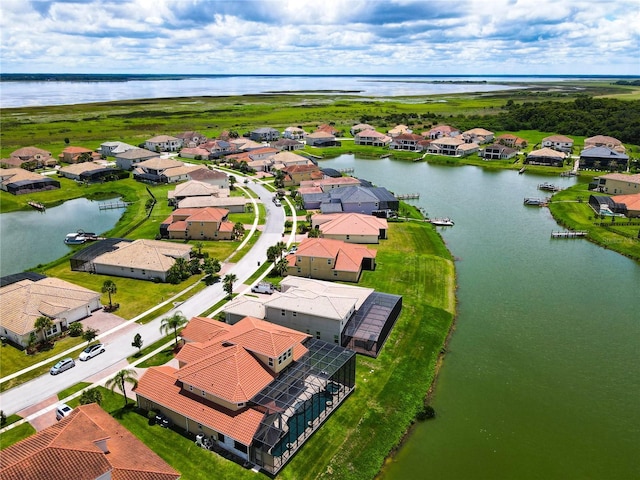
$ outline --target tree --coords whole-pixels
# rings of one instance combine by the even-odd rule
[[[141,336],[140,333],[136,333],[133,340],[132,345],[131,343],[132,346],[137,348],[139,354],[143,345],[143,341]]]
[[[37,341],[37,336],[36,334],[33,330],[29,335],[27,347],[27,353],[33,353],[34,347]]]
[[[160,328],[160,332],[167,335],[173,330],[175,341],[175,345],[177,348],[177,330],[185,325],[188,321],[186,317],[179,311],[168,317],[163,318]]]
[[[47,340],[46,332],[53,326],[53,322],[50,317],[44,316],[40,316],[35,320],[34,327],[37,330],[41,331],[43,337],[43,341]]]
[[[69,335],[72,337],[78,337],[82,335],[83,333],[83,327],[81,323],[79,322],[75,322],[70,325],[69,326]]]
[[[112,302],[112,294],[113,294],[117,293],[117,287],[115,283],[111,280],[105,280],[102,286],[102,293],[108,293],[109,301],[109,310],[112,310],[113,307]]]
[[[307,234],[308,238],[319,238],[320,236],[321,231],[318,229],[311,229]]]
[[[90,344],[98,335],[99,330],[89,327],[83,332],[82,337],[86,342],[87,340],[87,344]]]
[[[137,374],[134,370],[128,369],[123,369],[118,372],[111,378],[105,382],[105,387],[110,388],[113,393],[115,387],[118,387],[124,396],[124,406],[126,407],[128,401],[126,393],[126,383],[132,384],[134,387],[137,386]]]
[[[233,283],[237,280],[237,276],[234,274],[226,274],[223,280],[223,288],[226,293],[228,298],[232,298],[233,292]]]
[[[202,241],[198,241],[196,242],[195,242],[194,246],[196,250],[196,254],[198,258],[202,258],[202,250],[204,246],[204,244]]]
[[[221,265],[219,260],[215,258],[205,258],[203,265],[203,271],[207,274],[212,276],[218,273],[221,269]]]
[[[101,404],[102,400],[102,393],[96,388],[92,388],[94,389],[85,390],[79,398],[79,404],[84,405],[94,403]]]
[[[288,267],[288,263],[286,259],[282,258],[274,265],[274,273],[277,275],[282,277],[286,275]]]
[[[230,175],[228,181],[229,179],[230,190],[235,190],[236,177],[232,175]]]
[[[283,188],[284,186],[284,180],[285,176],[283,171],[281,170],[275,170],[274,175],[274,186],[277,188]]]

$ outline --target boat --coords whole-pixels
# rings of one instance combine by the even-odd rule
[[[67,234],[64,240],[64,243],[70,245],[82,244],[88,241],[92,241],[100,239],[95,233],[91,232],[85,232],[80,229],[75,232]]]
[[[70,233],[65,236],[64,243],[70,245],[82,244],[86,242],[87,238],[82,234],[77,232],[72,232],[74,233]]]
[[[538,185],[538,189],[546,191],[556,192],[562,190],[562,188],[553,184],[546,182]]]
[[[443,217],[445,218],[440,218],[428,219],[427,221],[432,224],[436,226],[454,226],[454,222],[449,218],[447,217]]]

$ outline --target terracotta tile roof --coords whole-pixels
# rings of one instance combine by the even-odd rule
[[[358,235],[379,235],[381,229],[388,229],[388,220],[375,217],[371,215],[366,215],[355,213],[346,213],[344,214],[314,215],[311,222],[315,225],[320,223],[320,229],[324,234],[331,235],[345,235],[349,234]]]
[[[604,175],[599,176],[598,178],[610,179],[627,182],[640,184],[640,173],[631,175],[622,173],[609,173]]]
[[[2,178],[2,184],[12,183],[24,180],[42,180],[42,175],[19,168],[0,168],[0,178]]]
[[[292,254],[286,257],[290,265],[295,265],[297,257],[309,257],[330,258],[335,260],[334,270],[356,272],[360,270],[364,258],[376,258],[377,251],[355,244],[351,244],[337,240],[321,238],[307,238],[300,243],[295,254]]]
[[[68,146],[62,150],[62,153],[80,154],[83,153],[92,153],[94,152],[90,149],[84,147],[78,146]]]
[[[235,412],[205,400],[199,394],[195,394],[181,388],[181,383],[177,380],[178,371],[170,367],[151,367],[145,373],[134,390],[137,394],[198,423],[209,427],[248,446],[252,441],[259,427],[264,414],[252,408],[245,408]]]
[[[567,155],[551,148],[545,147],[544,148],[532,151],[527,155],[527,158],[532,157],[544,157],[564,159]]]
[[[486,136],[493,135],[493,132],[487,130],[482,128],[473,128],[462,133],[467,135],[482,136]]]
[[[40,155],[44,157],[51,157],[51,152],[44,150],[34,146],[30,146],[28,147],[24,147],[16,150],[10,153],[10,157],[17,157],[25,159],[26,158],[31,158],[37,155]]]
[[[5,448],[0,457],[0,476],[4,479],[49,479],[84,480],[90,478],[112,478],[116,480],[175,480],[181,475],[177,472],[96,404],[78,406],[68,417],[12,446]]]
[[[592,144],[601,145],[599,144],[606,145],[621,145],[622,143],[621,141],[613,137],[602,135],[597,135],[585,139],[584,143],[585,145]]]
[[[17,334],[23,335],[34,330],[34,323],[37,318],[44,315],[51,317],[63,317],[64,313],[84,306],[100,298],[101,294],[56,278],[45,278],[35,282],[28,280],[23,280],[0,288],[0,299],[2,306],[0,310],[0,325]]]
[[[296,173],[300,173],[311,172],[319,171],[319,167],[315,164],[311,165],[304,165],[294,164],[283,168],[283,172],[284,171],[290,174]]]
[[[101,164],[93,162],[84,162],[82,163],[74,164],[63,167],[59,169],[60,172],[73,174],[75,175],[79,175],[82,173],[91,171],[98,170],[105,168],[105,166]]]
[[[178,167],[184,166],[183,162],[178,161],[168,158],[155,157],[157,158],[152,158],[139,163],[138,167],[157,170],[161,170]]]
[[[640,210],[640,193],[638,194],[630,194],[613,196],[612,199],[617,203],[621,203],[626,205],[628,210],[633,210],[635,211]]]
[[[572,143],[575,141],[574,140],[566,136],[560,135],[554,135],[543,138],[543,142],[565,143]]]
[[[182,338],[189,342],[207,342],[220,335],[228,333],[231,326],[223,322],[207,317],[193,317],[184,328],[181,333]]]
[[[431,144],[436,145],[453,146],[457,146],[461,145],[465,143],[463,139],[456,137],[440,137],[442,138],[432,140]]]
[[[234,325],[235,328],[230,332],[226,340],[242,346],[248,350],[253,352],[271,357],[277,357],[296,344],[301,342],[310,336],[308,335],[288,328],[255,318],[250,317],[246,317]]]

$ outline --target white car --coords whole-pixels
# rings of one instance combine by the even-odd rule
[[[50,370],[50,375],[56,375],[69,369],[75,366],[75,361],[71,358],[66,358],[57,362]]]
[[[85,348],[79,356],[79,360],[85,361],[105,351],[104,345],[101,343],[91,345]]]
[[[65,417],[69,415],[73,410],[71,407],[66,404],[62,404],[56,408],[56,420],[60,420]]]

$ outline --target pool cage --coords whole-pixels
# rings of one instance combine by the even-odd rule
[[[272,474],[277,473],[309,437],[326,419],[335,408],[352,392],[355,386],[355,353],[338,345],[311,338],[305,344],[309,351],[298,361],[280,374],[278,378],[251,400],[257,409],[263,411],[265,415],[255,436],[250,451],[250,461]]]
[[[116,249],[115,245],[122,242],[133,242],[129,239],[119,238],[106,238],[108,239],[101,240],[81,249],[70,258],[70,266],[72,271],[82,271],[84,272],[95,273],[95,268],[93,262],[94,259],[103,254],[112,251]]]
[[[376,357],[382,348],[402,309],[402,296],[378,292],[374,292],[365,300],[360,308],[343,329],[341,341],[342,345],[360,354]]]

